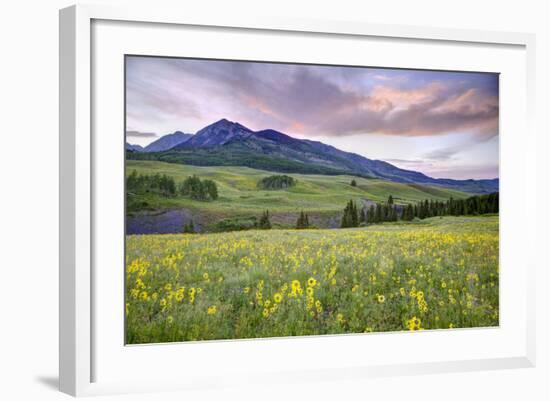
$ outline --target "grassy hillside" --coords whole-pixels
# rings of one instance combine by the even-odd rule
[[[126,236],[126,285],[127,343],[138,343],[306,335],[496,326],[499,322],[498,256],[499,252],[498,216],[436,217],[413,223],[390,223],[362,228],[333,230],[286,230],[237,232],[202,235],[179,234]]]
[[[202,202],[183,197],[165,198],[153,195],[135,195],[136,199],[130,199],[128,211],[136,210],[145,201],[149,209],[189,208],[218,216],[230,216],[254,213],[267,209],[274,213],[294,213],[303,210],[320,213],[330,213],[342,210],[349,199],[379,201],[386,201],[389,195],[393,196],[396,203],[410,203],[425,199],[446,200],[451,197],[462,199],[470,195],[466,193],[437,187],[429,187],[413,184],[404,184],[375,179],[368,179],[344,175],[333,176],[321,175],[287,174],[297,180],[296,185],[284,190],[262,190],[257,187],[258,181],[274,173],[245,167],[222,167],[214,166],[204,167],[149,161],[128,160],[126,173],[130,174],[133,170],[145,174],[167,174],[179,182],[192,175],[214,180],[218,186],[219,199],[213,202]],[[352,187],[349,182],[354,178],[357,182],[357,187]]]

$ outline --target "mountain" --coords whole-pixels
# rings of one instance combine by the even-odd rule
[[[194,136],[191,134],[184,133],[180,131],[177,131],[173,133],[163,136],[146,146],[144,149],[145,152],[163,152],[183,143]]]
[[[272,171],[291,173],[337,175],[348,174],[371,178],[378,178],[401,183],[440,186],[472,193],[485,193],[498,192],[499,180],[468,180],[436,179],[416,171],[402,169],[381,160],[372,160],[357,154],[343,151],[318,141],[298,139],[272,129],[253,131],[238,123],[223,119],[202,129],[186,141],[166,151],[147,156],[133,152],[128,158],[141,159],[145,158],[175,163],[198,165],[212,165],[243,166]]]
[[[137,145],[126,143],[126,150],[132,152],[143,152],[144,150],[143,146]]]
[[[190,139],[183,144],[176,146],[176,148],[203,147],[211,147],[224,145],[230,141],[235,139],[242,140],[247,138],[255,134],[251,130],[237,123],[231,122],[225,119],[223,119],[200,130]]]

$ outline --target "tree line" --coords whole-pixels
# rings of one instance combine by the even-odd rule
[[[499,193],[491,193],[493,194],[471,196],[465,199],[455,199],[451,198],[446,201],[436,201],[427,199],[416,204],[410,204],[399,206],[394,204],[393,197],[390,195],[386,203],[371,204],[368,208],[362,207],[359,209],[353,200],[349,201],[344,209],[341,224],[341,228],[355,227],[366,224],[375,224],[383,222],[392,222],[400,220],[407,221],[411,221],[416,218],[422,219],[439,216],[447,216],[478,215],[494,213],[499,213]]]
[[[152,175],[142,174],[138,174],[135,169],[126,179],[126,189],[127,193],[154,193],[166,197],[170,197],[178,195],[187,196],[193,199],[202,201],[215,200],[218,198],[218,191],[216,183],[208,179],[201,180],[197,175],[190,176],[178,185],[173,178],[165,174],[161,174],[157,173]]]
[[[156,193],[163,196],[174,196],[176,193],[176,184],[173,178],[168,176],[165,174],[156,174],[152,175],[142,174],[138,174],[136,170],[133,170],[126,180],[126,188],[127,192],[138,193],[147,193],[149,192]]]

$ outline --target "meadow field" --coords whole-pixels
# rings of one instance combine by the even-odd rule
[[[262,230],[201,234],[127,235],[126,240],[126,340],[127,344],[372,332],[497,326],[499,321],[498,257],[499,253],[498,214],[485,216],[435,217],[419,221],[390,223],[347,229],[283,230]],[[249,186],[247,178],[236,178],[230,189],[223,186],[232,176],[232,168],[225,168],[226,179],[215,178],[221,185],[219,208],[235,196],[245,209],[248,203],[237,190]],[[342,198],[349,199],[349,191],[376,197],[377,180],[360,180],[358,188],[350,188],[346,177],[328,177],[346,192]],[[275,193],[268,195],[291,197],[295,190],[298,199],[307,202],[315,195],[300,196],[301,185],[314,185],[316,177],[298,179],[300,184],[283,195]],[[130,160],[128,169],[141,167]],[[148,167],[173,168],[160,163]],[[414,198],[412,186],[406,197]],[[331,191],[327,189],[325,198],[331,199]],[[258,202],[260,195],[250,202]]]
[[[261,179],[278,173],[245,167],[211,166],[205,167],[153,161],[135,160],[126,160],[126,175],[135,171],[139,174],[165,174],[180,182],[189,176],[196,175],[202,179],[210,179],[216,182],[220,197],[214,202],[206,202],[184,197],[162,197],[155,194],[133,194],[127,198],[127,214],[134,219],[148,213],[156,214],[172,210],[186,210],[193,218],[195,224],[201,227],[201,231],[215,231],[215,224],[224,219],[257,216],[265,210],[269,210],[275,228],[291,228],[295,226],[296,219],[301,210],[307,211],[315,225],[320,228],[333,228],[339,226],[342,211],[346,203],[351,199],[360,204],[367,200],[373,202],[385,202],[391,194],[397,204],[415,203],[427,199],[445,201],[450,198],[459,199],[467,198],[470,194],[446,188],[393,182],[385,180],[363,178],[355,176],[341,175],[287,174],[296,180],[296,186],[283,190],[261,190],[256,186]],[[353,179],[358,184],[354,187],[349,184]]]

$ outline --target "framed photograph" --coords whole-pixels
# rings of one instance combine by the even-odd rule
[[[533,35],[380,25],[364,23],[241,17],[214,18],[181,11],[166,12],[148,8],[117,9],[101,6],[74,6],[60,11],[60,253],[60,390],[74,395],[204,388],[260,382],[314,380],[533,366],[535,361],[533,257],[535,168],[533,131],[534,39]]]

